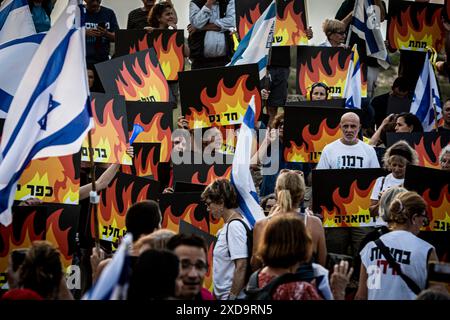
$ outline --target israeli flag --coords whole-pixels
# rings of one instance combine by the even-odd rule
[[[354,13],[351,25],[350,30],[356,33],[360,38],[366,42],[367,55],[371,57],[376,58],[381,66],[386,69],[389,67],[388,58],[388,54],[385,45],[384,39],[381,31],[380,12],[380,8],[376,5],[374,0],[356,0],[354,9]],[[350,39],[350,32],[349,37]]]
[[[258,198],[252,177],[250,171],[250,164],[254,130],[255,116],[255,107],[254,96],[253,96],[248,107],[243,120],[238,137],[232,165],[231,178],[231,182],[234,186],[237,192],[239,207],[244,216],[253,228],[256,222],[257,221],[265,217],[262,208],[260,207]]]
[[[0,63],[0,74],[5,76],[0,77],[0,118],[5,118],[16,91],[34,54],[45,36],[45,33],[40,33],[8,42],[0,46],[0,61],[8,61],[8,63]]]
[[[266,9],[264,12],[240,42],[238,47],[230,62],[227,66],[231,66],[256,63],[258,66],[261,81],[266,76],[266,69],[268,62],[269,51],[272,45],[276,18],[276,4],[274,0]]]
[[[36,31],[27,0],[4,0],[0,6],[0,44],[19,38],[22,38],[36,33]]]
[[[423,126],[424,131],[427,132],[434,130],[438,125],[439,120],[442,118],[442,105],[438,87],[433,67],[429,59],[430,57],[428,53],[421,73],[416,85],[413,100],[411,105],[410,112],[416,115],[421,122]]]
[[[0,150],[0,222],[4,225],[10,224],[12,219],[10,210],[16,191],[16,185],[23,171],[32,159],[47,157],[53,157],[73,154],[79,151],[86,134],[93,126],[86,71],[85,52],[85,31],[81,24],[81,11],[76,0],[69,0],[68,5],[58,20],[45,37],[33,57],[12,101],[4,126]]]
[[[131,274],[131,264],[129,250],[132,244],[132,237],[131,233],[127,233],[123,239],[118,249],[114,255],[111,262],[105,267],[98,280],[90,290],[83,296],[82,300],[126,300],[129,285],[129,281]]]
[[[352,49],[352,54],[348,70],[344,93],[345,104],[346,108],[353,109],[361,109],[361,86],[362,88],[361,79],[361,66],[356,44]]]

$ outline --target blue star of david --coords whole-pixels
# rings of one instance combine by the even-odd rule
[[[60,106],[60,103],[56,102],[58,101],[53,100],[53,96],[54,95],[50,94],[49,99],[48,109],[44,116],[38,121],[38,122],[40,126],[42,128],[40,129],[45,131],[47,128],[47,120],[49,113],[59,106]]]

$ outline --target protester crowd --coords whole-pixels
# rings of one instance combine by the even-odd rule
[[[317,165],[286,162],[283,156],[284,114],[280,109],[287,103],[288,81],[291,59],[289,47],[272,48],[268,71],[269,81],[262,81],[262,96],[268,120],[258,123],[260,129],[268,129],[264,139],[256,141],[252,149],[252,171],[265,216],[252,227],[239,206],[239,197],[234,184],[227,179],[218,179],[206,186],[201,195],[211,219],[223,221],[223,227],[218,231],[212,253],[204,237],[192,234],[179,234],[161,227],[163,217],[157,201],[147,200],[133,204],[126,211],[126,229],[133,239],[129,254],[130,276],[128,289],[123,297],[129,300],[232,300],[236,299],[311,300],[345,300],[360,299],[379,300],[450,299],[444,286],[428,286],[428,262],[439,262],[435,247],[420,237],[420,229],[429,223],[424,199],[416,192],[403,188],[407,165],[418,165],[418,154],[406,141],[400,141],[388,147],[386,133],[411,133],[424,131],[420,121],[413,113],[388,114],[387,103],[393,97],[411,102],[416,81],[400,73],[392,82],[392,91],[373,97],[380,68],[376,61],[360,52],[369,67],[369,84],[368,97],[361,116],[349,111],[340,118],[341,138],[325,146]],[[107,254],[88,237],[83,241],[82,292],[75,296],[67,289],[59,253],[53,244],[44,241],[34,242],[31,248],[11,251],[8,268],[8,290],[0,299],[50,300],[55,299],[78,299],[97,284],[116,258]],[[321,214],[313,212],[306,195],[311,192],[311,170],[367,169],[384,167],[388,172],[377,179],[370,197],[370,211],[377,219],[377,227],[324,228]],[[233,54],[233,29],[235,25],[235,2],[231,0],[190,0],[189,5],[189,35],[184,52],[193,70],[227,65]],[[111,59],[111,44],[119,27],[114,11],[101,5],[101,0],[86,0],[86,59],[91,91],[102,91],[94,65]],[[178,17],[171,1],[142,0],[143,7],[130,11],[126,28],[132,30],[177,29]],[[344,0],[336,16],[323,21],[323,31],[327,39],[321,47],[344,47],[355,1]],[[36,1],[29,1],[37,31],[48,31],[54,1]],[[306,100],[323,101],[331,99],[329,87],[320,81],[313,84]],[[442,121],[436,132],[447,135],[450,131],[450,100],[442,98]],[[97,192],[107,188],[120,166],[113,163],[96,181]],[[223,140],[220,129],[210,128],[204,142],[218,152]],[[440,152],[439,161],[442,170],[450,171],[450,143]],[[80,190],[80,201],[86,201],[92,188],[87,171],[84,184]],[[173,139],[174,152],[186,150],[186,141],[178,137]],[[375,268],[384,268],[377,279],[379,287],[370,286]],[[353,166],[341,161],[343,155],[360,158]],[[181,116],[177,123],[180,129],[187,129],[187,121]],[[375,0],[384,17],[387,13],[384,2]],[[173,192],[173,182],[162,186],[163,192]],[[179,99],[178,86],[171,84],[172,94]],[[82,208],[85,224],[89,221],[87,206]],[[387,148],[380,159],[374,147]],[[210,276],[213,285],[211,293],[204,282]],[[306,30],[308,40],[315,37],[311,28]],[[450,238],[448,230],[441,239],[449,244]],[[279,169],[275,172],[266,173],[274,165]],[[127,153],[133,155],[132,146]],[[29,201],[23,205],[35,205]],[[388,263],[380,266],[380,261]]]

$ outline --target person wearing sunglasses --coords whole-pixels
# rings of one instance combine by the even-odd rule
[[[346,27],[344,23],[338,20],[334,19],[326,19],[322,25],[323,31],[328,39],[319,45],[323,47],[343,47],[346,37]]]
[[[390,205],[389,212],[392,231],[381,236],[378,243],[373,241],[369,242],[360,253],[362,264],[360,272],[359,287],[355,299],[382,300],[414,300],[419,292],[426,288],[429,261],[438,261],[435,248],[427,242],[417,237],[422,227],[428,225],[429,221],[426,211],[427,205],[421,196],[415,192],[409,191],[397,195]],[[382,249],[383,245],[387,248],[394,261],[390,263]]]

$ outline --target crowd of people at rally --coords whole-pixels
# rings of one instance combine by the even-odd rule
[[[130,251],[132,271],[127,296],[129,300],[214,300],[257,299],[261,288],[266,288],[272,300],[329,300],[364,299],[377,300],[450,299],[445,287],[427,285],[428,263],[440,261],[434,246],[420,238],[420,229],[429,223],[424,199],[417,193],[403,188],[407,165],[418,165],[418,154],[406,141],[400,141],[388,147],[380,163],[374,147],[387,147],[386,134],[390,132],[403,133],[424,132],[421,121],[412,113],[388,114],[388,100],[393,98],[410,102],[415,83],[410,74],[418,77],[420,70],[400,72],[388,93],[374,96],[380,66],[363,52],[359,54],[368,67],[368,94],[361,117],[352,112],[345,113],[340,120],[341,138],[325,146],[317,165],[286,162],[282,154],[284,115],[278,109],[286,104],[291,60],[290,47],[273,47],[268,68],[268,81],[263,81],[262,97],[267,108],[268,121],[259,124],[260,128],[268,128],[267,135],[253,150],[252,171],[265,216],[252,228],[239,209],[237,191],[228,179],[218,179],[207,186],[201,196],[211,217],[225,223],[218,232],[212,255],[212,274],[208,275],[210,252],[205,239],[196,235],[179,234],[161,227],[163,218],[157,201],[148,200],[133,204],[127,211],[126,228],[134,240]],[[351,168],[384,168],[390,173],[377,179],[372,193],[370,210],[377,218],[377,227],[324,228],[320,216],[310,209],[311,170],[342,169],[351,167],[340,161],[342,155],[353,155],[362,160]],[[191,61],[191,70],[226,65],[232,56],[233,42],[231,30],[236,27],[234,1],[204,0],[190,0],[189,5],[189,37],[183,54]],[[59,251],[49,242],[37,241],[28,249],[11,251],[7,273],[9,289],[0,299],[27,299],[32,300],[73,299],[74,295],[66,287]],[[112,9],[101,6],[101,0],[86,0],[86,58],[91,91],[102,91],[94,65],[111,58],[110,46],[120,26]],[[178,17],[171,1],[142,0],[144,6],[129,12],[126,29],[177,29]],[[319,46],[338,47],[344,46],[355,1],[344,0],[334,19],[325,19],[322,27],[327,40]],[[82,293],[93,287],[112,260],[103,250],[93,245],[92,239],[84,239],[86,263],[82,273]],[[50,15],[55,1],[29,0],[36,28],[44,32],[50,28]],[[326,84],[319,82],[312,84],[307,100],[316,101],[330,99],[330,90]],[[106,188],[120,167],[114,163],[95,181],[98,192]],[[437,130],[441,135],[450,133],[450,100],[446,100],[442,108],[443,123]],[[369,284],[375,267],[379,268],[381,254],[388,262],[378,279],[378,287]],[[222,143],[221,131],[212,127],[204,144],[215,143],[218,150]],[[450,171],[450,144],[439,155],[441,170]],[[86,200],[93,186],[87,180],[80,190],[80,200]],[[174,151],[184,151],[187,142],[178,137],[173,139]],[[388,258],[390,248],[403,252],[402,260]],[[387,15],[385,2],[374,0],[381,9],[382,19]],[[187,129],[187,120],[180,116],[177,123],[179,129]],[[205,287],[206,276],[212,276],[213,293]],[[172,192],[173,182],[169,177],[162,190]],[[179,97],[177,85],[170,85],[175,97]],[[274,163],[278,169],[275,173],[267,171]],[[310,27],[306,32],[308,39],[314,38]],[[86,205],[82,210],[86,216],[88,210]],[[360,139],[362,130],[367,140]],[[132,146],[127,152],[133,156]],[[32,200],[24,205],[35,205]]]

